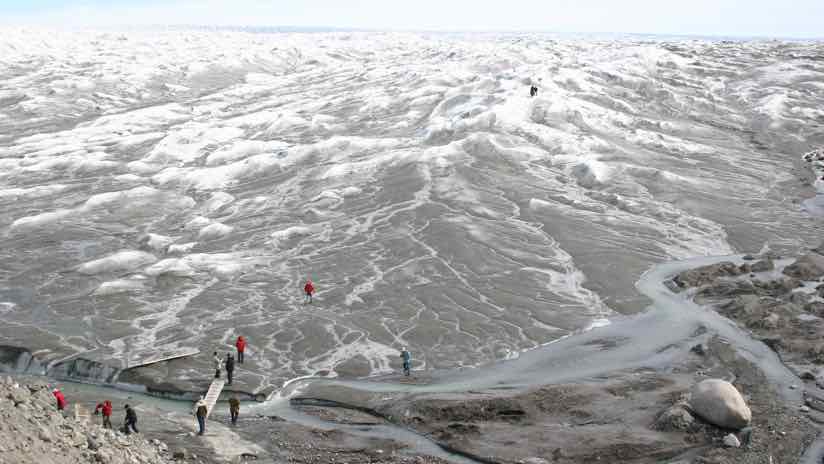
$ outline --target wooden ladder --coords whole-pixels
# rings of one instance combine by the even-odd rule
[[[75,420],[79,422],[84,422],[88,423],[90,421],[91,417],[89,410],[83,405],[76,402],[74,410]]]
[[[219,398],[221,393],[224,386],[224,381],[221,379],[214,379],[212,382],[204,399],[207,405],[207,418],[211,413],[215,405]]]

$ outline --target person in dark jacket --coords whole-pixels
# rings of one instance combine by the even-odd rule
[[[229,406],[231,419],[231,423],[234,425],[236,424],[239,414],[240,407],[240,403],[236,396],[232,395],[229,400]]]
[[[246,346],[246,341],[243,336],[239,336],[236,342],[237,354],[237,359],[239,364],[243,364],[244,360],[244,354]]]
[[[403,370],[405,375],[408,376],[410,375],[411,365],[411,353],[404,346],[401,352],[401,357],[403,361]]]
[[[208,415],[208,409],[207,405],[203,396],[201,396],[199,400],[194,407],[194,413],[198,421],[199,431],[198,435],[202,436],[205,432],[205,422]]]
[[[225,365],[226,370],[227,374],[227,385],[232,385],[234,368],[235,368],[235,361],[231,354],[227,353]]]
[[[97,415],[102,412],[102,426],[106,429],[112,429],[111,417],[113,410],[112,404],[109,400],[105,400],[104,402],[97,405],[93,414]]]
[[[132,431],[135,433],[139,433],[136,424],[138,419],[135,410],[127,404],[125,407],[126,412],[125,416],[124,433],[128,435]]]

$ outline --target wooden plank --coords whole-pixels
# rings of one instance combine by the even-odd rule
[[[132,352],[128,354],[128,360],[126,363],[126,368],[133,368],[170,360],[199,354],[201,350],[194,348],[185,348],[168,349],[157,351]]]
[[[210,385],[209,389],[204,399],[207,405],[207,418],[211,413],[215,405],[219,398],[221,393],[224,386],[224,381],[221,379],[214,379]]]
[[[91,417],[89,410],[85,406],[80,403],[76,403],[74,406],[75,420],[79,422],[89,422]]]

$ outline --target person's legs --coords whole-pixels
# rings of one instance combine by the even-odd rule
[[[199,429],[199,435],[203,435],[205,432],[205,418],[201,416],[197,416],[197,418]]]
[[[244,356],[243,358],[244,352],[242,351],[238,351],[237,356],[239,365],[243,363]]]
[[[112,426],[110,416],[105,416],[104,414],[103,419],[103,427],[106,429],[112,429]]]
[[[231,413],[231,420],[232,424],[236,424],[238,417],[238,412],[234,410],[232,410]]]
[[[230,385],[232,384],[233,378],[233,370],[227,370],[227,380],[228,380],[227,384]]]
[[[220,378],[220,369],[218,369],[220,368],[216,369],[215,373],[215,377],[213,377],[217,379]]]
[[[135,433],[139,433],[139,432],[136,426],[136,422],[133,422],[130,424],[132,429],[134,432]]]

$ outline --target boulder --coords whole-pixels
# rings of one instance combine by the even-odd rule
[[[764,259],[766,260],[761,260],[751,265],[751,271],[756,273],[761,272],[765,272],[773,270],[775,268],[774,263],[771,259]]]
[[[786,275],[798,279],[808,281],[816,280],[824,276],[824,256],[817,253],[809,253],[799,258],[792,264],[786,267],[783,272]]]
[[[719,379],[707,379],[697,384],[692,388],[689,402],[689,406],[693,413],[710,423],[723,428],[737,430],[747,426],[751,420],[751,412],[743,398],[736,388],[729,382]]]
[[[96,451],[101,448],[100,444],[95,438],[91,436],[87,436],[87,446],[89,450]]]
[[[739,440],[735,434],[730,433],[723,438],[723,443],[726,447],[733,448],[738,448],[742,445],[741,444]]]
[[[694,424],[694,418],[686,408],[679,404],[677,404],[664,411],[657,417],[653,426],[654,429],[662,431],[685,431],[691,429]]]

